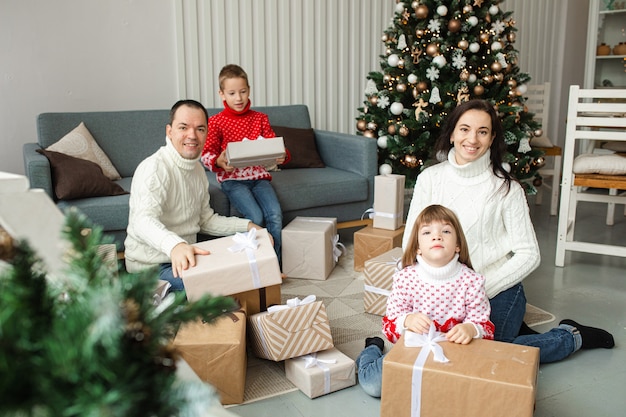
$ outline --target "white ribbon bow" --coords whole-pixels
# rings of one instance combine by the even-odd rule
[[[375,215],[375,213],[374,208],[370,208],[366,210],[365,210],[361,217],[361,220],[364,220],[365,215],[367,214],[369,219],[373,219]]]
[[[337,263],[339,258],[341,255],[346,253],[346,249],[344,245],[340,242],[339,241],[339,236],[338,234],[333,237],[332,242],[333,250],[333,254],[335,263]]]
[[[444,333],[435,330],[435,326],[431,323],[428,334],[419,334],[409,331],[405,331],[405,347],[426,347],[433,353],[434,357],[433,359],[437,362],[445,363],[449,362],[448,358],[444,355],[443,349],[438,343],[447,340]]]
[[[300,306],[312,303],[316,301],[316,295],[309,295],[301,300],[297,297],[290,299],[288,299],[286,305],[274,305],[267,308],[267,311],[270,313]]]
[[[254,288],[261,288],[261,283],[260,274],[256,258],[254,252],[258,247],[259,243],[256,238],[256,228],[252,228],[246,233],[238,232],[232,238],[235,244],[227,249],[234,253],[245,251],[247,256],[252,277],[252,280]]]

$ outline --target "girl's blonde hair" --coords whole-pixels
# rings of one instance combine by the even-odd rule
[[[416,220],[406,249],[403,254],[402,263],[402,268],[415,264],[419,248],[418,235],[419,231],[422,226],[430,224],[436,221],[450,224],[455,229],[457,236],[457,245],[460,249],[458,261],[473,269],[470,259],[468,245],[463,230],[457,217],[452,210],[440,205],[430,205],[422,210]]]

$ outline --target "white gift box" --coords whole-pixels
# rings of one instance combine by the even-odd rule
[[[305,394],[310,398],[314,398],[352,386],[356,385],[356,362],[335,348],[325,350],[307,355],[285,360],[285,371],[287,379],[295,385]]]
[[[285,157],[286,153],[283,139],[282,137],[270,138],[263,138],[261,137],[255,140],[245,140],[238,142],[231,142],[227,144],[226,153],[226,157],[229,165],[238,168],[253,166],[271,166],[276,164],[276,159]]]
[[[374,210],[373,227],[390,230],[397,230],[404,224],[404,193],[405,175],[390,174],[375,176],[374,181]]]

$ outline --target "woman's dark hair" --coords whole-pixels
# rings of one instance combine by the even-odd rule
[[[176,113],[178,109],[182,106],[187,106],[192,108],[199,109],[203,111],[205,116],[205,119],[208,120],[208,113],[206,108],[199,102],[195,100],[188,99],[184,100],[180,100],[173,105],[170,111],[169,116],[170,119],[169,124],[172,124]]]
[[[492,128],[492,133],[495,135],[490,148],[490,158],[493,172],[495,176],[503,179],[507,194],[510,189],[511,181],[515,180],[508,171],[503,168],[502,161],[506,151],[506,145],[504,139],[504,130],[500,119],[494,106],[486,100],[478,99],[474,99],[462,103],[453,109],[448,116],[445,121],[440,135],[435,144],[435,149],[436,155],[444,154],[447,155],[453,145],[449,140],[459,120],[464,113],[470,110],[476,110],[485,112],[490,116]]]

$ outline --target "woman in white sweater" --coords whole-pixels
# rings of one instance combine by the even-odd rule
[[[475,270],[486,277],[485,287],[491,306],[491,320],[495,326],[495,340],[540,347],[541,362],[546,363],[560,360],[583,348],[613,348],[614,338],[604,330],[580,325],[572,320],[563,320],[559,326],[543,334],[538,334],[523,325],[526,302],[522,281],[540,264],[540,253],[523,188],[509,173],[501,161],[506,150],[502,124],[493,105],[483,100],[471,100],[457,106],[449,115],[435,147],[436,153],[448,159],[424,170],[418,177],[406,222],[403,244],[405,249],[417,215],[428,205],[440,204],[453,210],[459,218],[468,242],[471,260]]]

